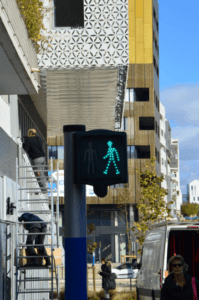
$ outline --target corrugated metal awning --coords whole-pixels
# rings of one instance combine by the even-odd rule
[[[94,69],[96,68],[73,70],[44,70],[41,74],[41,83],[42,87],[40,91],[39,95],[31,95],[36,107],[47,126],[47,133],[49,137],[63,134],[63,125],[80,124],[86,125],[86,130],[99,129],[104,129],[115,130],[116,100],[118,93],[118,67],[114,68]]]

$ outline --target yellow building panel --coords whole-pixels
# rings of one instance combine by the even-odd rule
[[[130,11],[129,16],[129,37],[135,37],[135,22],[134,13],[131,13]]]
[[[144,4],[143,2],[145,1],[142,0],[136,0],[136,18],[143,18]]]
[[[129,37],[129,63],[133,63],[131,64],[135,63],[135,37]]]
[[[136,43],[144,43],[144,27],[143,18],[136,18],[136,23],[135,21],[136,27]]]
[[[153,50],[151,48],[147,48],[147,50],[145,47],[144,57],[145,55],[145,64],[152,64],[153,62]]]
[[[153,46],[153,42],[152,39],[153,41],[152,29],[150,24],[144,24],[144,44],[145,48],[151,48],[151,50]]]
[[[152,29],[152,0],[144,0],[144,24],[150,24]]]
[[[136,43],[136,63],[139,64],[144,63],[144,43]]]
[[[128,3],[128,8],[129,12],[133,12],[134,14],[135,10],[135,0],[129,0]]]

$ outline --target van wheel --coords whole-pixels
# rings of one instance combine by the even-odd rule
[[[136,287],[137,300],[141,300],[139,298],[138,288]]]

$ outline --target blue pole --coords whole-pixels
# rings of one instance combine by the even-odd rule
[[[93,265],[95,265],[95,251],[93,251]]]
[[[86,200],[85,185],[79,184],[74,184],[73,175],[75,171],[74,168],[74,151],[73,134],[77,131],[85,131],[86,129],[85,125],[67,125],[63,127],[64,137],[64,180],[65,210],[65,218],[64,222],[65,228],[65,300],[87,300],[87,249],[86,238],[87,234],[86,229],[87,224],[86,217]]]

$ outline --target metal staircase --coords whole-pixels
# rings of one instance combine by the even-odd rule
[[[53,252],[55,247],[59,248],[59,166],[57,162],[57,194],[56,201],[53,200],[53,178],[52,174],[53,170],[53,162],[51,157],[51,164],[43,166],[45,169],[45,174],[48,174],[48,168],[50,168],[51,174],[51,188],[41,192],[40,187],[36,178],[44,178],[40,176],[36,177],[34,171],[41,171],[38,166],[31,166],[29,162],[27,166],[18,166],[18,159],[16,159],[16,187],[17,198],[16,207],[16,214],[17,218],[16,222],[16,274],[16,300],[46,300],[53,299],[53,280],[56,279],[56,287],[58,298],[59,296],[59,274],[53,274],[55,263],[53,256]],[[47,266],[43,265],[39,266],[26,266],[19,265],[19,260],[27,257],[20,255],[20,250],[27,248],[26,239],[28,235],[33,234],[23,228],[24,224],[32,223],[34,222],[19,222],[18,217],[26,212],[34,214],[41,218],[43,222],[38,221],[33,223],[44,223],[47,225],[47,229],[46,233],[37,233],[40,234],[45,234],[44,245],[36,245],[38,246],[51,247],[51,266]],[[56,219],[54,216],[54,206],[56,203]],[[26,183],[22,185],[20,183],[21,180]],[[44,257],[39,254],[38,259]],[[44,177],[47,180],[49,179],[48,175]],[[19,176],[20,172],[24,174],[23,176]],[[50,202],[49,200],[48,193],[50,192]],[[36,197],[34,193],[40,193]],[[33,258],[33,256],[27,256],[29,258]],[[49,241],[49,236],[51,237],[51,241]],[[55,234],[57,238],[55,242]],[[24,169],[21,172],[20,169]],[[49,203],[51,206],[49,209]]]

